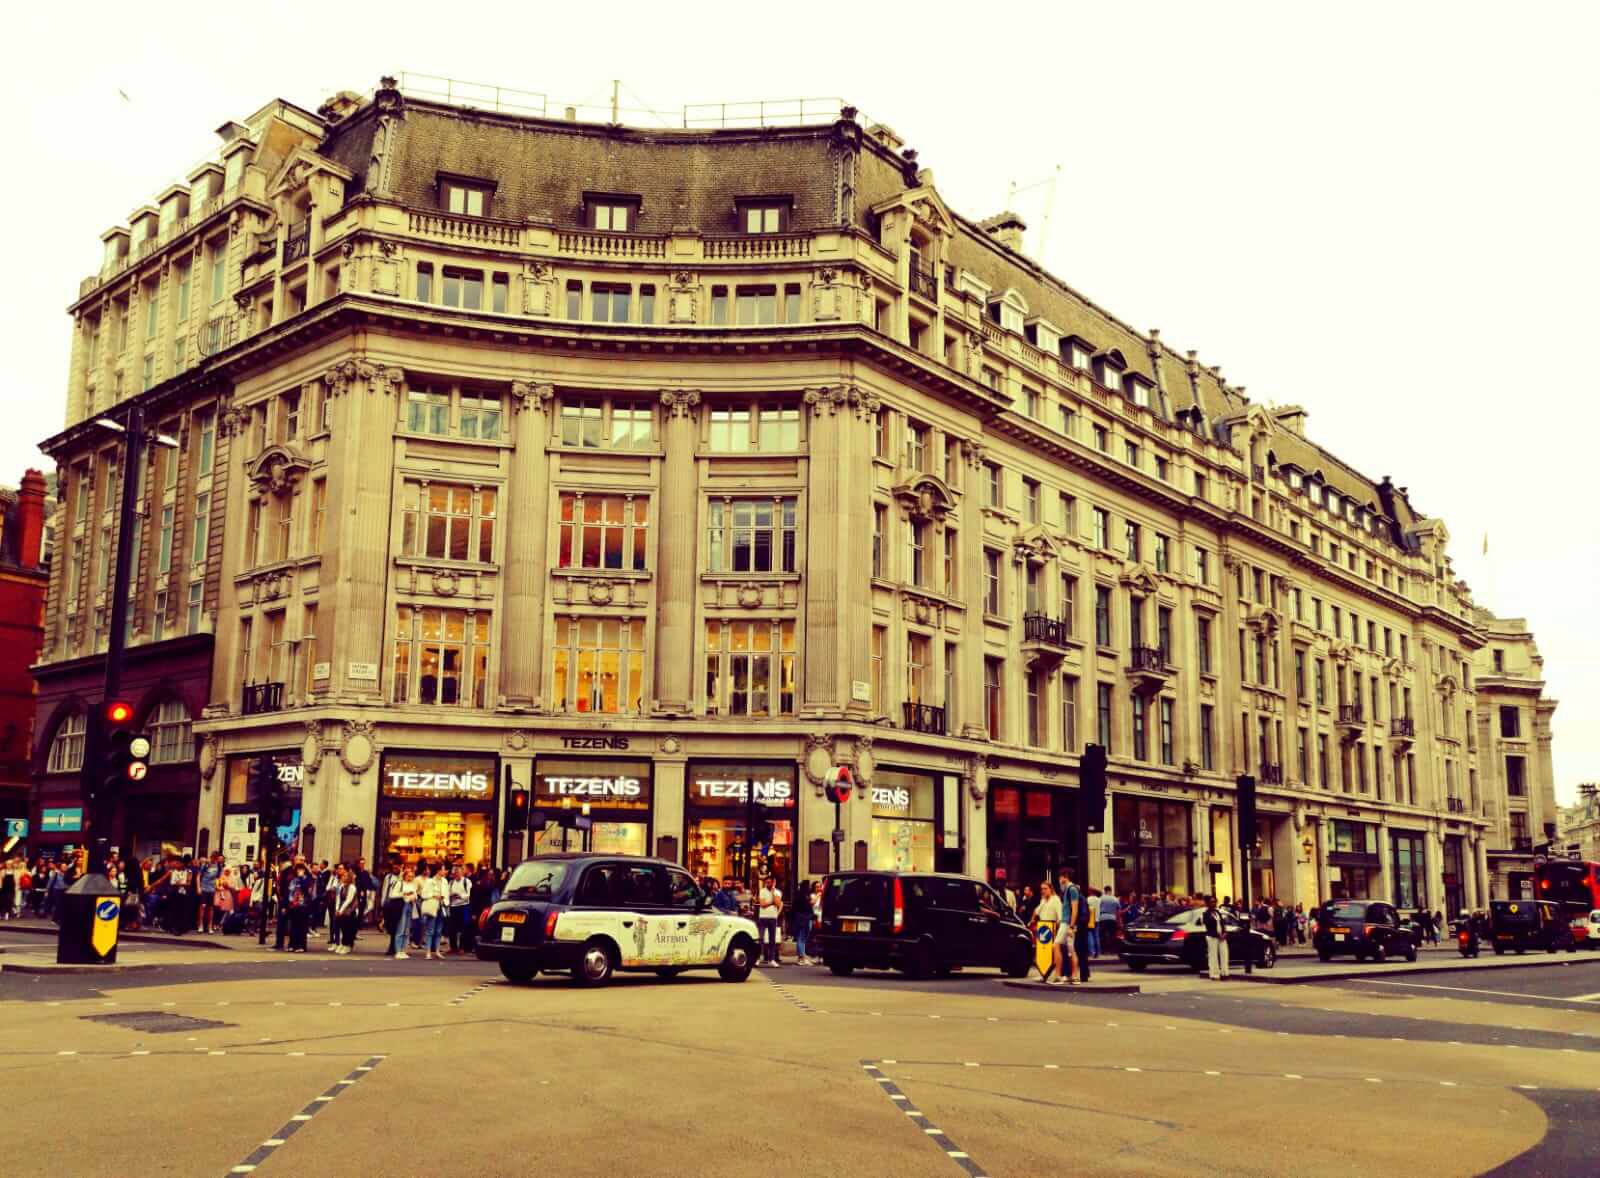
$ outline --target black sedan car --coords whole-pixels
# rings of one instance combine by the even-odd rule
[[[1204,909],[1196,908],[1178,911],[1164,918],[1136,922],[1126,930],[1119,956],[1133,972],[1141,972],[1152,964],[1184,965],[1199,973],[1207,968],[1207,953],[1202,920]],[[1247,960],[1254,966],[1271,969],[1277,961],[1277,947],[1272,937],[1248,926],[1244,920],[1225,912],[1231,969],[1241,968]]]
[[[1393,957],[1401,957],[1410,962],[1416,962],[1421,933],[1417,926],[1402,919],[1397,909],[1386,902],[1367,900],[1334,900],[1326,903],[1318,912],[1314,947],[1321,961],[1328,962],[1334,955],[1351,954],[1358,961],[1372,960],[1381,962]]]

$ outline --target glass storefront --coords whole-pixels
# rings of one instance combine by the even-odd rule
[[[1393,903],[1399,909],[1413,909],[1428,905],[1425,883],[1425,876],[1423,835],[1409,832],[1393,831],[1391,835],[1393,863]]]
[[[529,855],[565,851],[591,851],[609,854],[648,855],[652,801],[652,764],[648,761],[540,757],[536,762],[529,828]]]
[[[991,881],[1008,885],[1019,894],[1025,885],[1037,885],[1044,879],[1058,879],[1061,868],[1073,862],[1079,793],[1056,786],[991,781],[988,793],[988,838]]]
[[[690,762],[686,775],[684,863],[691,873],[718,881],[733,877],[751,885],[764,872],[771,874],[787,894],[794,877],[798,839],[798,777],[794,763],[702,762]],[[769,836],[765,842],[752,842],[752,831],[756,837]]]
[[[498,801],[498,757],[491,755],[401,751],[386,751],[381,764],[377,832],[377,863],[386,865],[394,861],[408,864],[448,862],[474,865],[493,862]]]
[[[868,791],[872,815],[868,852],[868,868],[875,870],[932,872],[935,860],[937,792],[935,775],[879,768],[875,773]]]
[[[1443,842],[1443,884],[1446,901],[1445,916],[1454,919],[1466,910],[1464,879],[1465,854],[1463,835],[1445,835]]]
[[[251,764],[264,757],[272,762],[280,785],[290,799],[286,823],[276,829],[276,843],[281,848],[292,848],[297,844],[301,823],[300,800],[304,777],[300,753],[294,750],[228,757],[226,765],[223,826],[224,834],[224,853],[228,853],[227,832],[249,830],[251,838],[239,842],[235,853],[254,859],[258,848],[258,836],[251,821],[259,812],[259,798],[251,780]]]
[[[1185,803],[1121,795],[1116,795],[1113,802],[1113,853],[1124,863],[1114,872],[1114,888],[1119,895],[1127,893],[1189,895],[1193,889],[1190,866],[1192,849],[1191,808]]]
[[[1328,823],[1327,846],[1330,899],[1375,899],[1380,877],[1377,828],[1371,824],[1335,819]]]

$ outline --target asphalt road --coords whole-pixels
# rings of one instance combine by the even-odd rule
[[[587,990],[555,977],[516,987],[477,961],[275,956],[162,947],[149,954],[163,969],[94,977],[0,974],[0,1090],[6,1094],[8,1156],[40,1159],[71,1175],[266,1173],[332,1175],[448,1169],[481,1175],[773,1175],[1032,1175],[1061,1171],[1114,1175],[1386,1175],[1409,1169],[1435,1175],[1571,1175],[1600,1171],[1595,1057],[1600,1020],[1568,1003],[1515,1012],[1493,999],[1354,984],[1281,987],[1144,977],[1140,996],[1016,991],[987,970],[927,981],[786,966],[732,986],[706,975],[624,977],[608,989]],[[1356,1131],[1321,1149],[1305,1134],[1270,1131],[1329,1105]],[[1600,970],[1493,970],[1496,989],[1507,974],[1600,976]],[[1557,988],[1566,982],[1529,975],[1505,986]],[[8,956],[22,938],[0,937]]]
[[[1498,1004],[1545,1006],[1568,1009],[1575,1017],[1600,1022],[1600,960],[1590,964],[1581,958],[1552,966],[1498,969],[1469,977],[1428,975],[1391,979],[1374,978],[1337,983],[1344,986],[1356,984],[1394,991],[1430,992],[1438,995]]]

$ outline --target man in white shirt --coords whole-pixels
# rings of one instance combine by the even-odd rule
[[[776,882],[769,877],[764,877],[761,881],[757,898],[758,908],[758,927],[761,940],[762,964],[776,967],[781,966],[779,950],[778,922],[782,911],[782,894]]]
[[[452,870],[449,881],[448,910],[448,926],[449,952],[452,956],[461,954],[469,908],[471,885],[462,866],[458,863]]]

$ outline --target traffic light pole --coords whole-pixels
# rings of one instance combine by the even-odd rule
[[[145,440],[143,409],[137,404],[129,406],[123,426],[124,438],[122,481],[112,593],[109,641],[105,661],[103,700],[115,700],[120,692],[126,641],[129,586],[136,515],[136,500]],[[89,833],[87,875],[105,875],[112,809],[117,799],[109,796],[100,778],[106,745],[103,718],[96,709],[93,723],[88,724],[80,790],[85,803],[87,826]]]

